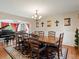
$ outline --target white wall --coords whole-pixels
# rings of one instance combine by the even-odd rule
[[[79,28],[79,21],[78,12],[74,12],[76,13],[72,13],[60,15],[53,16],[51,17],[47,17],[44,19],[39,20],[40,26],[41,27],[37,28],[35,26],[35,20],[32,20],[32,31],[42,31],[40,30],[45,31],[45,35],[47,35],[48,31],[53,30],[51,31],[56,31],[56,33],[57,35],[55,36],[59,36],[59,33],[64,32],[64,39],[63,44],[67,45],[74,46],[74,42],[75,36],[74,38],[75,34],[75,31],[78,26]],[[71,18],[71,26],[64,26],[64,18]],[[47,20],[52,20],[52,27],[47,27]],[[56,27],[55,20],[58,20],[59,21],[59,25],[60,26]],[[41,22],[44,22],[44,27],[41,26]]]

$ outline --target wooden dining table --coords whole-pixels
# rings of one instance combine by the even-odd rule
[[[36,38],[30,37],[29,39],[37,40],[38,41],[44,44],[56,44],[58,42],[58,38],[57,36],[54,40],[54,37],[45,36],[43,37]]]
[[[56,36],[55,40],[53,37],[43,36],[45,37],[39,37],[38,41],[42,42],[40,43],[52,44],[56,44],[58,42],[58,38]]]

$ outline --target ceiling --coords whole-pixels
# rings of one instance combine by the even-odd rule
[[[34,13],[36,9],[38,10],[40,15],[45,16],[50,16],[58,14],[69,13],[70,12],[79,11],[79,0],[0,0],[0,11],[8,13],[15,15],[26,17],[30,18]]]

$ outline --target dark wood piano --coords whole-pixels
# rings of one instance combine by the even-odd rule
[[[0,28],[0,38],[5,38],[4,41],[6,41],[8,44],[9,40],[11,40],[10,36],[11,38],[12,36],[15,37],[15,32],[11,31],[13,30],[4,29],[8,26],[10,25],[6,25],[6,26]]]
[[[6,26],[0,28],[0,37],[2,37],[10,35],[16,33],[12,31],[13,30],[10,30],[6,29],[8,30],[4,29],[10,25],[6,25]]]

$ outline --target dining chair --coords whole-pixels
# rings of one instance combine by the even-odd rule
[[[10,44],[13,43],[14,46],[15,40],[15,34],[11,34],[9,37],[10,40]],[[11,41],[12,41],[13,42],[11,42]]]
[[[59,42],[58,46],[61,53],[62,56],[62,45],[63,41],[64,33],[61,33],[59,38]]]
[[[56,52],[58,56],[58,59],[60,59],[60,53],[62,57],[62,45],[64,34],[65,33],[61,33],[59,36],[59,40],[58,40],[57,44],[49,44],[47,48],[48,48],[48,52],[49,51],[51,50],[51,51],[49,54],[53,55],[51,53],[54,52],[52,53]],[[50,50],[49,50],[49,49],[50,49]]]
[[[55,39],[56,32],[54,31],[48,31],[48,37],[54,39]]]
[[[41,55],[40,55],[45,49],[45,47],[42,47],[40,48],[41,43],[37,40],[32,40],[32,39],[29,41],[30,43],[31,50],[30,55],[31,59],[33,58],[36,59],[40,59]]]
[[[23,39],[21,43],[21,48],[20,46],[22,54],[27,54],[29,51],[29,34],[27,33],[22,33],[22,35]]]
[[[44,38],[44,31],[39,31],[39,36],[40,38]]]
[[[16,40],[16,48],[19,49],[20,49],[20,45],[21,45],[23,40],[23,36],[22,33],[19,32],[15,34]]]
[[[34,34],[39,35],[39,31],[34,31]]]
[[[23,40],[27,40],[25,39],[29,38],[29,34],[27,33],[23,33],[22,36],[23,36]]]
[[[20,50],[23,55],[28,55],[28,54],[30,51],[30,45],[28,40],[27,42],[28,38],[27,40],[23,40],[21,45]]]
[[[29,35],[28,33],[17,33],[16,36],[16,46],[17,50],[18,50],[24,55],[25,55],[29,53],[29,43],[28,39]]]

